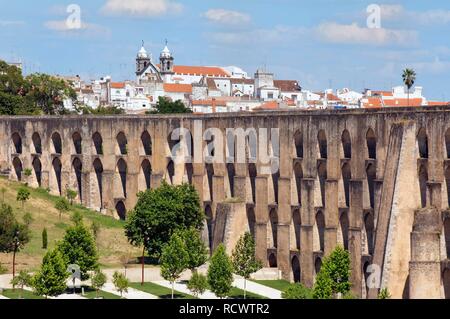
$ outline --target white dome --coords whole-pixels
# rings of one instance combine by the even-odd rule
[[[143,46],[142,46],[137,55],[139,59],[140,58],[148,58],[148,56],[147,52]]]
[[[171,57],[171,53],[168,47],[167,48],[167,44],[162,51],[160,56],[162,57],[160,58],[169,58]]]

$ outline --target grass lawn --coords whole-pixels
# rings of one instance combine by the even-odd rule
[[[241,289],[236,287],[233,287],[232,289],[229,297],[232,299],[243,299],[244,297],[244,290]],[[247,291],[246,294],[246,299],[269,299],[267,298],[254,293]]]
[[[16,201],[17,192],[19,188],[25,186],[21,183],[10,181],[4,178],[0,178],[0,188],[5,188],[6,191],[4,195],[5,203],[11,206],[17,219],[22,223],[25,213],[30,213],[33,219],[30,225],[31,235],[31,239],[17,255],[17,267],[19,271],[23,269],[29,271],[34,271],[38,269],[47,250],[42,249],[42,232],[45,226],[48,234],[48,249],[53,249],[57,241],[61,240],[67,228],[74,225],[70,218],[75,211],[80,212],[84,218],[84,224],[89,228],[95,220],[100,226],[100,231],[97,240],[97,244],[99,252],[100,264],[106,267],[116,267],[121,264],[120,259],[121,256],[130,254],[133,258],[141,254],[140,249],[132,246],[128,243],[123,228],[124,222],[85,208],[79,205],[73,205],[70,211],[62,214],[61,218],[59,218],[59,213],[54,207],[55,203],[59,197],[49,194],[45,189],[35,189],[28,187],[30,194],[30,198],[25,204],[23,210],[21,203]],[[11,273],[12,267],[12,254],[8,254],[0,253],[0,264],[6,267]]]
[[[284,291],[288,288],[290,284],[288,281],[284,280],[251,280],[254,282],[268,287],[282,291]]]
[[[21,297],[24,299],[44,299],[44,297],[39,296],[30,291],[26,290],[21,290],[23,289],[16,288],[15,290],[11,289],[7,289],[3,290],[3,296],[4,296],[11,299],[18,299]]]
[[[151,294],[157,296],[162,299],[171,299],[171,289],[150,282],[146,282],[142,287],[140,283],[131,283],[130,286],[131,287],[135,289],[143,291]],[[179,292],[175,290],[174,293],[174,298],[177,299],[194,299],[194,297],[190,295]]]
[[[84,287],[84,297],[88,299],[93,299],[97,297],[96,290],[90,287]],[[121,297],[117,295],[101,290],[100,290],[98,294],[98,296],[103,298],[104,299],[121,299]]]

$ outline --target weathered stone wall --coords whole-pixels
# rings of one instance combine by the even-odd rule
[[[324,255],[329,254],[338,243],[349,250],[351,257],[353,292],[361,297],[367,295],[365,279],[367,266],[376,261],[381,268],[380,281],[391,290],[394,297],[400,298],[406,284],[410,254],[409,235],[411,230],[414,210],[422,206],[435,205],[439,210],[448,208],[447,184],[450,178],[445,172],[449,162],[446,134],[450,126],[450,109],[443,107],[431,108],[397,108],[382,110],[314,111],[296,111],[205,115],[133,116],[0,117],[0,170],[9,169],[10,179],[26,181],[31,185],[47,188],[55,195],[63,194],[67,188],[78,190],[78,201],[105,214],[123,218],[134,205],[139,191],[156,187],[164,180],[176,184],[184,182],[192,183],[198,191],[208,217],[208,237],[213,237],[217,206],[225,200],[244,201],[248,226],[256,240],[258,257],[267,266],[279,267],[285,279],[298,280],[311,287]],[[172,162],[170,134],[179,127],[188,129],[201,140],[206,130],[215,128],[225,135],[227,128],[256,129],[256,137],[261,139],[260,128],[279,129],[280,149],[279,170],[273,173],[264,169],[268,165],[260,158],[245,163],[199,162],[209,138],[192,146],[194,163]],[[228,151],[227,143],[214,138],[215,153]],[[27,167],[33,170],[29,178],[22,174]],[[395,143],[395,136],[400,130],[402,134]],[[369,296],[376,297],[377,286]],[[58,135],[62,143],[59,150]]]

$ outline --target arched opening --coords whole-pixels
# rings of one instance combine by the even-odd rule
[[[52,143],[52,148],[51,150],[53,154],[62,154],[62,142],[60,134],[58,132],[54,132],[51,137]]]
[[[247,210],[247,217],[249,228],[249,230],[253,238],[255,238],[255,232],[256,218],[254,210],[251,206]]]
[[[117,144],[117,149],[116,153],[120,154],[121,155],[126,155],[128,154],[127,139],[124,133],[120,131],[116,138]]]
[[[322,264],[322,259],[319,257],[318,256],[315,260],[314,265],[314,270],[316,277],[317,275],[320,271]]]
[[[369,291],[368,279],[370,275],[367,270],[369,266],[369,262],[365,262],[363,268],[363,274],[362,278],[363,278],[362,286],[363,290],[363,294],[362,298],[365,299],[367,299]]]
[[[229,181],[230,191],[231,197],[234,197],[235,195],[234,190],[234,186],[235,168],[234,163],[228,163],[227,166],[228,179]]]
[[[299,209],[294,209],[292,215],[292,221],[291,225],[293,226],[292,234],[294,235],[294,241],[295,247],[298,251],[300,248],[300,241],[301,235],[300,237],[301,227],[301,214]]]
[[[294,256],[291,261],[292,267],[293,279],[295,283],[296,283],[300,282],[301,277],[300,276],[300,264],[299,260],[297,256]]]
[[[303,178],[303,172],[301,164],[297,162],[294,166],[294,173],[296,190],[297,200],[299,205],[301,205],[301,181]]]
[[[369,159],[376,159],[376,143],[377,145],[376,137],[374,131],[370,128],[369,128],[366,135],[366,139],[367,145],[368,155]]]
[[[427,168],[425,164],[421,164],[419,170],[419,183],[421,199],[421,204],[423,208],[426,207],[427,203],[427,189],[428,175]]]
[[[347,212],[342,212],[339,222],[340,222],[340,226],[341,238],[342,242],[341,242],[344,249],[348,250],[348,237],[349,225],[349,221]]]
[[[428,139],[427,134],[425,128],[421,128],[417,136],[418,147],[419,149],[419,154],[420,158],[428,158],[429,154],[428,153],[429,150],[428,145]]]
[[[327,158],[327,140],[326,135],[324,130],[320,130],[318,133],[318,140],[319,152],[320,158],[325,159]]]
[[[146,131],[144,131],[141,136],[142,148],[141,155],[151,156],[152,154],[152,140],[150,134]]]
[[[450,218],[446,218],[444,222],[444,234],[446,249],[446,253],[447,259],[450,259]]]
[[[324,237],[325,223],[324,214],[319,210],[316,215],[315,220],[313,236],[313,251],[324,251]]]
[[[72,163],[73,178],[74,177],[75,178],[74,182],[74,186],[78,194],[77,194],[80,201],[81,203],[82,201],[82,163],[79,158],[75,158]]]
[[[16,156],[13,160],[13,164],[15,176],[18,182],[22,180],[22,174],[23,168],[21,160],[17,157]]]
[[[12,134],[12,141],[14,149],[13,148],[13,153],[16,154],[22,154],[22,140],[19,134],[17,132]]]
[[[372,255],[374,251],[374,228],[375,230],[374,223],[374,219],[373,214],[369,213],[365,215],[364,222],[364,228],[366,236],[366,240],[367,252],[370,255]]]
[[[276,172],[272,174],[272,180],[274,193],[274,197],[275,203],[278,203],[278,198],[279,194],[278,187],[278,182],[280,177],[280,173],[278,169]]]
[[[341,137],[342,145],[342,147],[344,158],[350,159],[352,150],[350,134],[348,131],[349,130],[344,130]]]
[[[295,153],[295,157],[299,158],[303,158],[303,136],[301,132],[299,131],[297,131],[294,136]]]
[[[121,158],[117,163],[117,171],[120,183],[121,191],[122,189],[121,196],[118,198],[127,198],[127,165],[124,159]]]
[[[95,154],[99,155],[103,155],[103,142],[102,137],[99,132],[95,132],[92,137],[94,148]]]
[[[318,171],[319,183],[321,195],[322,207],[325,207],[326,200],[325,183],[327,179],[327,170],[326,163],[322,162],[321,161],[318,165]]]
[[[344,190],[346,207],[350,207],[350,188],[351,172],[350,165],[347,163],[345,163],[342,167],[342,175]]]
[[[367,180],[369,195],[370,207],[374,209],[375,195],[375,187],[376,173],[376,169],[375,165],[371,164],[370,163],[367,167],[366,172]]]
[[[173,184],[175,172],[175,168],[174,163],[172,160],[170,160],[167,166],[167,175],[169,180],[167,181],[170,182],[172,184]]]
[[[120,220],[126,220],[126,209],[125,205],[123,201],[118,201],[115,207],[116,209],[117,214]]]
[[[37,154],[42,154],[42,147],[40,135],[36,132],[32,134],[33,149],[34,147],[34,149],[32,153]]]
[[[275,253],[271,253],[269,256],[268,261],[269,259],[269,267],[272,268],[277,268],[277,259]]]
[[[62,196],[62,187],[61,178],[62,166],[61,162],[59,158],[55,158],[52,163],[53,173],[52,179],[55,183],[56,182],[57,191],[58,195]]]
[[[92,206],[101,209],[103,208],[103,191],[102,193],[103,187],[102,183],[103,179],[102,180],[103,172],[103,166],[101,160],[97,158],[97,159],[94,160],[93,165],[95,176],[94,180],[93,181],[93,201]]]
[[[206,221],[207,225],[208,235],[208,241],[210,250],[212,253],[213,245],[213,217],[212,210],[210,205],[207,205],[205,208]]]
[[[141,173],[142,179],[144,183],[145,188],[143,189],[150,189],[151,187],[151,180],[152,168],[150,163],[149,160],[145,159],[141,164]]]
[[[269,239],[269,248],[276,248],[278,243],[277,242],[277,231],[278,219],[277,212],[275,208],[270,209],[269,218],[269,225],[268,229],[269,233],[268,235]]]
[[[187,181],[188,183],[192,185],[193,181],[193,164],[191,163],[186,163],[185,166]]]
[[[250,181],[251,191],[253,203],[256,203],[256,180],[257,172],[256,165],[252,163],[251,163],[249,164],[248,165],[248,170]]]
[[[37,186],[40,187],[41,187],[42,177],[42,167],[41,162],[38,157],[35,157],[32,162],[32,164],[35,180],[37,182]]]
[[[446,156],[449,160],[450,158],[450,128],[446,130],[445,136],[446,152]]]
[[[74,149],[74,154],[78,154],[78,155],[82,154],[82,139],[81,135],[77,132],[75,132],[72,136],[73,143]]]
[[[445,176],[447,192],[448,206],[449,208],[450,206],[450,166],[448,166],[445,171]]]
[[[205,167],[207,175],[208,186],[210,199],[212,201],[214,201],[214,195],[213,184],[214,168],[213,164],[206,164]]]
[[[445,299],[450,299],[450,269],[445,269],[443,274],[443,278],[444,294]]]

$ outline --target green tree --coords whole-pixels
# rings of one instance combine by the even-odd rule
[[[197,268],[205,264],[208,258],[208,251],[202,239],[198,230],[192,227],[191,228],[183,230],[178,231],[179,235],[182,239],[185,245],[188,255],[187,268],[194,272],[195,272]]]
[[[27,181],[32,174],[32,169],[28,168],[25,168],[23,172],[24,172],[24,175],[27,179]]]
[[[223,244],[220,244],[216,250],[211,258],[210,263],[208,270],[207,277],[210,288],[218,297],[223,298],[229,295],[232,287],[233,277],[233,267],[232,263],[230,259],[227,255]]]
[[[107,280],[107,278],[105,274],[98,269],[94,272],[94,273],[91,280],[92,289],[93,287],[96,291],[96,296],[98,299],[98,294],[100,289],[106,284]]]
[[[30,198],[30,192],[26,187],[22,187],[20,188],[19,189],[16,198],[16,200],[21,202],[22,206],[22,210],[24,209],[24,205],[26,201]]]
[[[95,220],[94,220],[91,225],[91,230],[95,240],[97,240],[100,233],[100,229],[101,230],[99,222],[98,222]]]
[[[116,271],[113,275],[113,283],[117,291],[119,291],[122,298],[124,292],[128,292],[129,285],[129,281],[123,274]]]
[[[63,240],[58,244],[58,248],[67,264],[77,264],[80,268],[81,276],[81,280],[86,280],[89,278],[88,271],[94,270],[98,269],[98,252],[92,235],[86,227],[80,223],[67,229]]]
[[[187,113],[192,113],[192,110],[186,107],[184,103],[182,101],[178,100],[174,102],[169,99],[165,97],[159,97],[156,105],[155,110],[147,112],[150,114],[166,114]]]
[[[13,277],[15,277],[15,266],[16,254],[28,243],[30,239],[29,230],[25,225],[19,223],[16,219],[13,213],[11,206],[4,204],[0,204],[0,252],[7,253],[13,253]]]
[[[391,294],[390,294],[388,289],[386,288],[382,288],[384,289],[381,289],[378,295],[378,299],[389,299],[391,298]]]
[[[166,280],[170,281],[172,285],[172,300],[174,297],[174,284],[176,280],[180,277],[182,273],[187,267],[189,260],[189,255],[186,249],[186,246],[182,238],[177,234],[179,233],[174,233],[171,238],[168,244],[164,246],[161,256],[160,260],[161,270],[161,276]]]
[[[315,285],[314,286],[314,298],[319,299],[328,299],[333,297],[339,293],[343,295],[347,294],[350,290],[351,286],[350,280],[350,257],[348,252],[338,245],[331,254],[323,259],[323,263],[317,276]]]
[[[83,223],[83,216],[79,211],[75,211],[72,215],[71,217],[71,221],[76,225],[82,225]]]
[[[232,254],[232,260],[234,272],[238,275],[244,277],[244,300],[246,297],[246,281],[250,278],[251,274],[256,272],[262,268],[262,263],[256,259],[255,252],[255,244],[254,240],[252,236],[248,231],[242,236],[240,237]]]
[[[44,257],[42,265],[40,269],[33,278],[33,286],[37,294],[45,297],[58,295],[62,293],[66,290],[67,286],[66,282],[70,275],[67,269],[67,265],[58,249],[55,249],[48,252]]]
[[[414,84],[416,79],[416,72],[412,69],[407,68],[403,70],[403,72],[402,76],[403,82],[407,88],[408,108],[410,105],[410,101],[409,103],[410,97],[410,90]]]
[[[194,272],[192,276],[187,285],[187,287],[193,294],[196,298],[200,295],[204,293],[208,287],[208,282],[206,276],[197,272]]]
[[[82,105],[84,106],[77,106],[76,109],[77,113],[85,115],[118,115],[125,114],[125,110],[124,109],[117,106],[100,106],[96,108],[92,108],[88,106]]]
[[[65,212],[69,211],[70,207],[69,202],[64,198],[58,198],[56,201],[55,205],[55,209],[57,209],[59,213],[59,219],[61,219],[63,211],[64,212]]]
[[[75,190],[69,189],[67,189],[66,192],[66,196],[69,201],[70,201],[70,205],[73,205],[73,201],[74,201],[78,194]]]
[[[312,289],[308,288],[303,285],[299,283],[294,283],[296,284],[290,284],[286,290],[282,292],[282,298],[285,299],[311,299],[313,298],[313,294]]]
[[[26,86],[26,83],[22,75],[22,71],[18,67],[10,65],[4,61],[0,60],[0,92],[11,95],[15,95],[18,96],[24,93],[24,90]]]
[[[48,237],[47,230],[45,227],[42,232],[42,249],[47,249],[48,243]]]
[[[18,275],[11,280],[11,283],[13,287],[14,290],[16,286],[19,286],[21,291],[20,294],[19,298],[22,299],[22,293],[24,286],[31,286],[32,284],[32,276],[28,274],[28,272],[24,270],[21,270]]]
[[[125,234],[131,244],[138,247],[142,247],[142,284],[144,281],[144,260],[145,250],[152,257],[159,259],[161,255],[162,247],[169,241],[171,236],[175,231],[186,229],[192,227],[200,231],[203,226],[203,221],[205,217],[200,206],[200,200],[198,194],[193,186],[186,184],[175,186],[169,185],[164,181],[159,188],[147,190],[138,194],[138,200],[134,209],[128,214],[125,226]]]
[[[49,115],[65,114],[67,111],[64,107],[64,100],[71,100],[75,105],[76,99],[76,93],[71,84],[62,79],[51,76],[47,74],[36,73],[28,76],[24,79],[28,82],[29,88],[27,95],[28,100],[41,110],[42,113]]]
[[[31,214],[32,213],[26,212],[23,217],[23,221],[26,226],[29,227],[33,221],[34,220]]]

